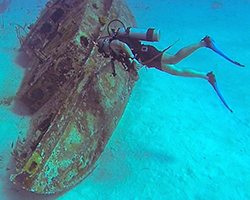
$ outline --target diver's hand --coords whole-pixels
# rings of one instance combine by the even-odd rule
[[[138,60],[134,58],[132,60],[130,57],[130,61],[133,66],[137,71],[141,69],[144,65],[141,64]]]

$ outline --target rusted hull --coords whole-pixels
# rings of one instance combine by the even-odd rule
[[[118,0],[86,1],[82,0],[58,1],[51,2],[33,27],[21,46],[21,50],[27,54],[31,59],[27,67],[24,79],[17,94],[17,101],[22,102],[32,115],[30,127],[26,137],[18,141],[14,153],[14,157],[16,164],[16,173],[11,176],[12,182],[29,191],[41,194],[51,194],[72,188],[86,177],[94,169],[94,165],[103,151],[125,109],[135,82],[138,77],[125,71],[120,63],[116,62],[116,77],[112,76],[112,69],[108,59],[103,59],[98,53],[91,40],[95,40],[100,35],[106,34],[100,17],[105,17],[108,21],[119,17],[126,25],[135,26],[135,21],[125,2]],[[87,38],[83,45],[81,41],[82,37]]]

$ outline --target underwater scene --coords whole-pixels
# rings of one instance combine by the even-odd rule
[[[250,0],[203,0],[197,1],[169,0],[32,0],[0,0],[0,59],[1,63],[0,84],[0,200],[7,200],[149,200],[250,200],[250,111],[250,68],[250,27],[249,20]]]

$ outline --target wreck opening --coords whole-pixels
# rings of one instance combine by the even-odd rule
[[[59,19],[61,19],[63,16],[64,12],[61,8],[57,8],[59,9],[55,9],[57,10],[52,14],[51,19],[54,23],[57,23]]]
[[[26,151],[24,152],[20,155],[20,158],[24,159],[27,158],[28,154]]]
[[[81,36],[80,38],[80,42],[82,46],[87,47],[89,43],[88,38],[84,36]]]
[[[37,129],[39,134],[36,138],[37,139],[33,141],[31,147],[30,145],[30,149],[33,151],[31,152],[34,152],[40,142],[45,134],[47,130],[51,124],[51,123],[54,118],[54,113],[51,113],[50,116],[49,116],[38,125]]]
[[[77,2],[70,0],[65,0],[64,2],[66,7],[70,8],[74,6],[74,4],[78,3]]]
[[[21,184],[21,185],[25,185],[27,180],[29,176],[30,175],[26,172],[23,172],[23,173],[16,176],[15,178],[15,182]]]
[[[39,89],[41,88],[37,88],[33,90],[30,92],[30,98],[36,100],[42,100],[45,95],[43,91],[44,90]]]
[[[43,121],[42,122],[37,128],[39,131],[44,132],[49,128],[50,124],[53,119],[53,117],[54,113],[51,113],[49,117],[48,117]]]
[[[62,74],[67,74],[71,70],[73,69],[72,64],[73,66],[73,60],[69,57],[67,57],[63,59],[59,62],[57,66],[56,66],[58,71]]]
[[[37,164],[34,160],[29,167],[29,171],[32,171],[36,169],[38,165],[38,162]]]
[[[38,31],[42,34],[45,34],[50,33],[52,29],[52,25],[51,24],[46,22],[47,23],[44,23],[40,29],[40,31]]]

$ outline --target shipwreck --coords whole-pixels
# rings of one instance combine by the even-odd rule
[[[124,111],[129,99],[136,80],[133,75],[126,71],[119,62],[115,62],[116,76],[112,76],[112,68],[109,60],[102,57],[98,52],[93,42],[100,36],[107,35],[106,22],[110,21],[115,18],[122,20],[126,26],[136,27],[135,19],[124,0],[50,0],[37,20],[31,27],[28,34],[21,41],[20,54],[28,60],[25,64],[25,74],[15,99],[16,107],[19,107],[21,114],[31,115],[29,130],[24,138],[18,139],[13,153],[15,164],[15,171],[10,178],[13,183],[28,191],[40,194],[51,194],[70,189],[86,178],[95,168],[96,162],[104,150]]]

